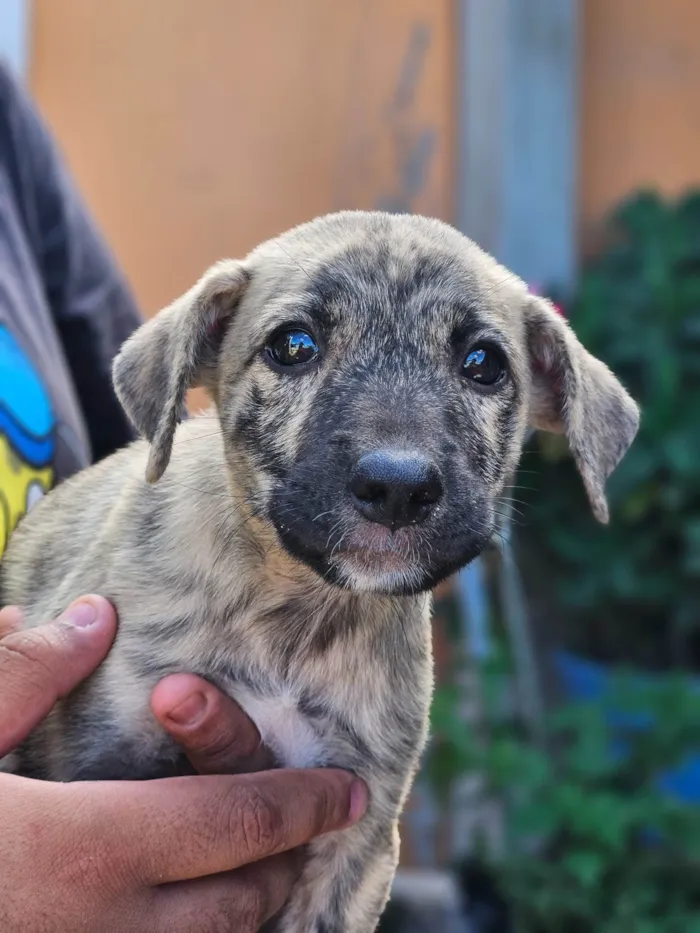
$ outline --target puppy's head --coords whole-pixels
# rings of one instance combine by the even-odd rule
[[[608,521],[604,484],[630,444],[638,427],[637,407],[607,368],[589,354],[548,303],[529,294],[524,284],[451,227],[420,217],[349,211],[312,221],[260,246],[241,262],[227,261],[214,266],[193,289],[142,327],[125,345],[115,364],[115,385],[126,411],[152,444],[148,475],[153,482],[165,471],[187,388],[204,385],[217,402],[230,470],[260,517],[271,522],[285,551],[332,582],[358,590],[406,593],[426,590],[476,557],[491,537],[504,484],[515,469],[528,425],[567,435],[596,517]]]

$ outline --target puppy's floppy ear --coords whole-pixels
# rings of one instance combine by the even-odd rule
[[[198,386],[215,389],[217,360],[224,327],[230,320],[249,279],[248,273],[239,262],[223,261],[210,268],[194,287],[142,326],[125,342],[113,365],[113,378],[116,392],[126,412],[136,427],[152,444],[146,475],[148,482],[155,482],[161,477],[169,462],[175,430],[184,413],[185,395],[189,388]]]
[[[537,428],[565,435],[582,478],[595,517],[602,523],[607,523],[609,515],[605,492],[606,480],[616,467],[633,441],[639,426],[639,408],[610,370],[583,347],[567,323],[545,299],[535,298],[528,300],[525,311],[525,322],[532,377],[530,408],[530,423]]]

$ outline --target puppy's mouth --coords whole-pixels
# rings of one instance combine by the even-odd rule
[[[401,528],[394,532],[383,526],[364,521],[341,534],[328,548],[313,549],[290,533],[291,529],[278,528],[278,533],[285,547],[291,554],[316,570],[325,581],[356,592],[372,592],[390,595],[411,595],[427,591],[435,585],[431,574],[422,558],[425,546],[419,531],[414,528]]]
[[[346,550],[334,556],[330,564],[336,583],[356,592],[373,592],[388,595],[413,595],[432,588],[428,575],[420,563],[408,559],[402,554],[393,550]]]
[[[345,506],[322,510],[323,503],[313,504],[319,511],[305,510],[310,517],[293,511],[286,497],[278,504],[274,504],[268,515],[274,525],[281,544],[290,556],[315,571],[324,582],[358,593],[369,592],[391,596],[412,596],[432,590],[443,580],[466,565],[482,551],[490,535],[486,523],[468,522],[468,515],[458,524],[459,520],[445,521],[445,512],[440,515],[441,522],[427,521],[401,524],[397,527],[372,521]]]
[[[400,571],[405,569],[416,562],[416,555],[419,549],[414,529],[403,528],[393,532],[384,526],[364,521],[345,536],[333,557],[350,563],[368,571],[375,569]]]
[[[358,567],[358,569],[368,572],[376,571],[383,572],[403,572],[411,566],[410,562],[398,552],[390,550],[374,550],[370,549],[362,550],[356,549],[343,551],[336,555],[334,559],[345,562]]]

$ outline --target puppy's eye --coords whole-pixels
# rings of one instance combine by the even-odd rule
[[[462,372],[465,377],[478,384],[486,386],[493,386],[500,382],[506,375],[506,365],[501,353],[493,347],[478,346],[471,349],[464,360],[462,367]]]
[[[266,346],[266,352],[271,359],[280,366],[286,367],[311,362],[317,359],[319,352],[318,344],[309,333],[295,328],[277,333]]]

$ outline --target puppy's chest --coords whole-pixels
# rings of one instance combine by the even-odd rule
[[[422,740],[430,691],[429,630],[416,619],[414,640],[403,640],[389,627],[393,653],[389,654],[381,637],[370,642],[361,628],[340,634],[328,645],[305,643],[296,652],[288,648],[308,618],[296,619],[293,607],[284,606],[262,624],[256,608],[249,617],[220,613],[215,603],[206,609],[208,619],[222,619],[217,632],[202,619],[181,637],[178,632],[161,640],[160,658],[170,670],[191,669],[213,681],[241,706],[258,728],[262,740],[282,767],[298,768],[332,766],[348,768],[359,773],[393,768],[405,759],[407,766]],[[411,628],[407,625],[398,629],[402,633]],[[191,658],[200,659],[193,667]]]
[[[298,697],[290,690],[282,690],[276,694],[259,693],[239,684],[226,684],[227,692],[233,696],[257,726],[263,742],[273,753],[280,767],[302,768],[328,765],[333,759],[354,754],[354,750],[343,742],[341,730],[334,726],[333,717],[326,715],[313,717],[308,715]]]
[[[344,767],[359,771],[383,765],[383,737],[392,722],[394,737],[399,713],[397,708],[378,692],[363,691],[362,695],[351,690],[352,700],[344,690],[345,701],[341,700],[342,693],[299,685],[285,685],[263,690],[232,680],[220,684],[241,706],[257,726],[264,744],[272,751],[279,766],[294,768],[323,767]],[[411,745],[411,734],[420,730],[404,722],[402,730],[406,745]]]
[[[209,673],[222,689],[237,701],[258,728],[262,740],[282,767],[299,768],[333,766],[349,768],[360,772],[367,769],[379,770],[397,764],[397,757],[409,759],[421,741],[429,699],[429,650],[423,651],[420,636],[415,645],[395,639],[396,652],[390,665],[380,644],[368,644],[361,632],[341,638],[323,651],[300,652],[288,664],[282,664],[268,645],[292,616],[284,610],[277,632],[266,631],[263,637],[255,623],[242,627],[247,637],[235,646],[219,644]]]
[[[332,665],[319,677],[319,664],[313,665],[316,677],[305,676],[302,668],[294,677],[252,679],[235,675],[221,682],[221,687],[237,701],[257,726],[264,744],[271,749],[279,766],[292,768],[327,767],[347,768],[361,774],[394,769],[403,770],[402,761],[407,766],[420,745],[429,701],[429,690],[425,689],[423,671],[408,664],[402,683],[368,660],[364,666],[348,661],[345,670],[340,672],[338,665]]]

